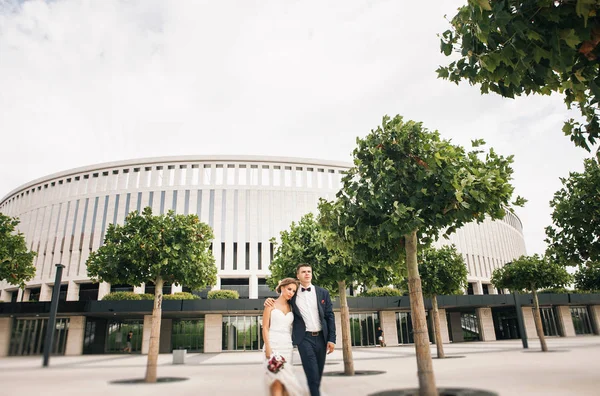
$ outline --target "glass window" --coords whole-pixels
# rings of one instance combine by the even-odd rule
[[[592,334],[592,328],[591,323],[588,312],[587,307],[570,307],[571,314],[576,335]]]
[[[373,346],[377,345],[376,335],[376,330],[380,325],[379,317],[376,311],[371,313],[356,313],[350,314],[350,325],[352,346]]]
[[[34,319],[15,319],[13,323],[9,348],[9,356],[41,355],[43,353],[48,323],[48,319],[44,318],[38,318]],[[56,321],[51,354],[56,355],[64,355],[69,325],[69,318],[57,318]]]
[[[143,331],[143,321],[138,319],[130,320],[127,319],[123,320],[110,320],[107,325],[107,334],[105,346],[106,353],[125,353],[124,349],[127,345],[127,340],[129,332],[132,331],[131,342],[131,352],[140,352],[141,350]],[[88,337],[87,333],[84,340]]]
[[[189,320],[174,320],[172,330],[172,350],[185,349],[188,351],[197,352],[204,352],[204,319],[193,319]]]
[[[560,336],[558,329],[556,318],[553,307],[545,307],[540,309],[540,314],[542,323],[543,331],[546,336]]]
[[[222,328],[222,350],[259,350],[263,347],[262,334],[262,316],[224,316]]]

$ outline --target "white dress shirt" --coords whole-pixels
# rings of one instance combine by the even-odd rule
[[[317,302],[317,297],[315,288],[312,284],[308,286],[311,290],[301,291],[305,287],[301,286],[296,295],[296,304],[304,321],[306,327],[306,331],[314,332],[323,330],[320,319]]]

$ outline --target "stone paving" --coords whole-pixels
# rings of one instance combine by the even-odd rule
[[[143,378],[147,357],[139,355],[96,355],[51,357],[49,368],[41,368],[41,357],[10,357],[0,359],[0,394],[29,395],[197,395],[262,395],[262,352],[225,352],[217,354],[187,354],[185,365],[172,365],[172,355],[159,355],[159,377],[187,377],[187,381],[158,384],[112,384],[114,380]],[[529,340],[529,350],[523,350],[520,340],[447,344],[445,350],[450,359],[434,359],[433,363],[438,387],[465,387],[482,389],[495,392],[502,396],[521,395],[600,395],[600,336],[586,336],[567,338],[548,338],[550,353],[541,353],[537,340]],[[322,389],[326,395],[365,395],[384,390],[417,387],[414,346],[353,348],[355,370],[378,370],[386,372],[379,375],[349,377],[341,376],[324,376]],[[342,352],[338,349],[328,357],[325,373],[343,371]],[[298,376],[304,376],[296,353],[293,367]],[[435,357],[435,345],[430,348]]]

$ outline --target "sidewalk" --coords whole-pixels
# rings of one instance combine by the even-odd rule
[[[146,355],[92,355],[68,357],[51,357],[49,368],[41,368],[42,357],[11,357],[0,359],[0,388],[5,394],[82,395],[116,396],[121,395],[211,395],[262,395],[262,352],[226,352],[217,354],[188,354],[185,365],[172,365],[172,355],[159,355],[158,377],[188,377],[187,381],[158,384],[110,384],[114,380],[142,378],[145,372]],[[529,340],[529,350],[523,350],[520,340],[450,344],[444,345],[447,356],[456,357],[433,362],[438,387],[468,387],[493,391],[503,396],[522,395],[600,395],[600,337],[548,338],[550,353],[541,353],[537,340]],[[396,347],[358,348],[353,349],[355,370],[378,370],[386,372],[378,375],[348,377],[340,376],[324,376],[322,389],[328,396],[343,395],[367,395],[377,391],[417,387],[416,366],[414,345]],[[327,360],[325,372],[343,371],[342,349],[337,349]],[[294,369],[298,376],[304,376],[297,353],[294,357]],[[430,348],[435,357],[435,345]]]

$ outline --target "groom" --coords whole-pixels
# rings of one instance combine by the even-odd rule
[[[310,391],[311,396],[320,396],[319,390],[324,367],[326,354],[333,352],[336,338],[335,321],[331,300],[328,291],[312,284],[312,267],[308,264],[298,264],[297,269],[297,277],[301,284],[296,294],[290,301],[294,315],[292,334],[293,344],[297,346]],[[265,306],[274,304],[272,299],[265,300]]]

